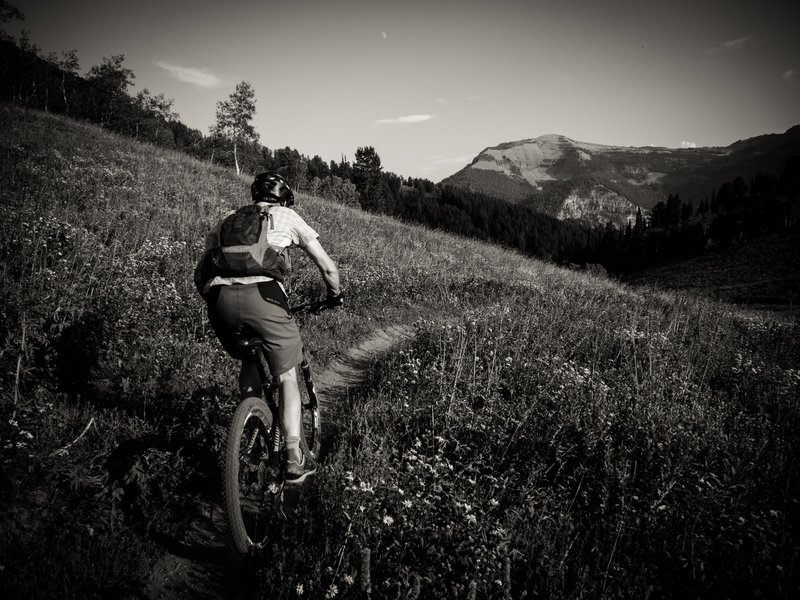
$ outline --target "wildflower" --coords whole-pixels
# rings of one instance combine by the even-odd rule
[[[388,526],[389,526],[393,525],[394,521],[394,520],[391,516],[387,515],[383,517],[383,523]]]
[[[473,514],[469,514],[465,516],[467,521],[470,525],[474,525],[477,523],[477,519],[475,515]]]
[[[332,584],[331,585],[328,589],[325,596],[326,599],[331,599],[337,596],[338,594],[338,588],[336,585]]]
[[[303,595],[304,591],[304,587],[303,584],[297,584],[296,589],[296,593],[298,596]]]
[[[404,500],[403,503],[404,507],[408,509],[412,507],[413,503],[409,500]]]
[[[348,574],[345,574],[343,578],[345,582],[348,585],[353,585],[354,581],[353,577]]]
[[[499,503],[496,499],[492,498],[490,501],[490,505],[493,507],[497,507],[499,504]]]

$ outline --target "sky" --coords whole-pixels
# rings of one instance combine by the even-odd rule
[[[11,0],[26,16],[25,22],[6,24],[7,31],[17,34],[23,27],[44,53],[77,48],[82,73],[111,55],[125,54],[124,65],[135,73],[133,93],[144,88],[172,99],[182,122],[207,134],[214,121],[217,102],[228,99],[238,82],[249,81],[257,97],[254,125],[262,144],[270,148],[292,147],[309,156],[352,161],[357,147],[374,146],[385,170],[407,177],[423,177],[437,182],[462,168],[487,146],[557,133],[578,141],[610,145],[679,147],[722,146],[761,134],[780,133],[800,122],[800,20],[789,15],[786,1],[588,0],[233,0],[210,2],[199,0],[74,0]]]

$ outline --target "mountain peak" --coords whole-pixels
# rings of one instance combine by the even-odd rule
[[[533,138],[499,144],[482,150],[471,164],[443,181],[445,185],[464,188],[511,202],[525,202],[555,216],[575,213],[563,210],[566,200],[595,203],[602,199],[605,204],[630,202],[635,207],[648,209],[674,192],[699,201],[716,187],[737,177],[752,177],[756,172],[780,174],[790,156],[800,153],[800,126],[795,126],[783,134],[769,134],[737,142],[725,148],[698,148],[690,151],[660,147],[631,147],[611,146],[575,141],[563,135],[550,133]],[[626,216],[629,207],[624,206]]]
[[[574,141],[570,139],[565,136],[558,134],[545,134],[538,137],[534,140],[546,143],[558,143],[567,142],[574,143]]]

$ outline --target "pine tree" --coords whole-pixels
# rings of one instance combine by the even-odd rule
[[[385,207],[385,190],[382,183],[382,169],[380,157],[372,146],[358,148],[355,155],[355,162],[353,166],[353,181],[359,193],[361,206],[366,210],[382,211]]]

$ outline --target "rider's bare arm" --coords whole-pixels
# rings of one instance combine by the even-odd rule
[[[339,278],[339,272],[337,266],[324,249],[318,240],[315,239],[308,242],[303,248],[310,258],[312,259],[319,269],[323,279],[330,294],[337,296],[341,293]]]

